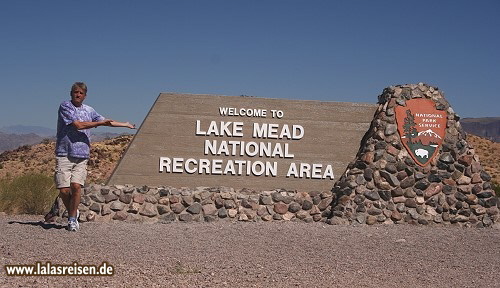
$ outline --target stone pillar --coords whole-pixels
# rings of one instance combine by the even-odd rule
[[[420,83],[418,84],[392,86],[385,89],[379,97],[379,106],[369,129],[363,138],[358,153],[333,188],[336,199],[332,205],[332,214],[328,222],[332,224],[383,224],[404,223],[430,225],[435,224],[486,227],[500,221],[498,205],[500,205],[490,183],[491,178],[482,167],[474,150],[466,141],[466,135],[459,122],[459,117],[450,106],[443,94],[438,88]]]

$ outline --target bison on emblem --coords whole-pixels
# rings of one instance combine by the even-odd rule
[[[414,151],[416,156],[423,158],[429,158],[429,152],[427,150],[423,149],[417,149]]]

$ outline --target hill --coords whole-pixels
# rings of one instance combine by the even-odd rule
[[[16,149],[17,147],[25,145],[30,145],[34,144],[39,143],[44,139],[43,137],[33,133],[27,134],[16,134],[6,133],[0,132],[0,152]]]
[[[6,151],[0,155],[0,179],[10,178],[30,172],[42,173],[51,176],[55,167],[54,150],[55,144],[53,140],[46,139],[40,144],[23,146],[11,151]],[[111,139],[92,143],[91,156],[89,163],[88,181],[91,183],[101,183],[106,182],[133,137],[132,135],[125,135],[116,137]],[[492,181],[496,183],[500,183],[500,143],[496,143],[484,138],[468,134],[467,139],[468,143],[475,148],[476,152],[480,158],[481,164],[492,177]]]
[[[28,173],[28,172],[39,173],[52,176],[55,165],[55,159],[54,155],[55,143],[53,140],[47,139],[39,144],[22,146],[12,151],[7,151],[0,154],[0,179],[11,178]],[[112,139],[92,143],[91,155],[88,167],[88,182],[93,183],[103,183],[108,179],[118,161],[121,157],[133,136],[131,135],[125,135],[116,137]]]
[[[487,117],[483,118],[466,118],[459,120],[463,128],[467,133],[476,135],[490,140],[494,142],[500,142],[500,117]]]
[[[14,126],[11,126],[0,128],[0,153],[6,151],[15,149],[21,146],[41,143],[44,139],[54,140],[56,135],[56,130],[38,126],[29,126],[18,125]],[[95,142],[102,141],[122,135],[127,135],[129,134],[96,131],[98,132],[92,131],[91,140]]]
[[[479,157],[480,162],[484,169],[489,173],[492,178],[492,182],[500,184],[500,143],[494,142],[490,140],[479,137],[474,135],[468,134],[467,141],[470,145],[474,147],[475,151]]]

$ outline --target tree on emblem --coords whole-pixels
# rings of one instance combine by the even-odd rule
[[[404,124],[403,126],[405,133],[406,138],[408,138],[408,142],[412,144],[414,144],[413,143],[412,139],[417,137],[418,135],[418,133],[415,127],[416,124],[414,120],[414,115],[410,113],[412,112],[410,110],[406,110],[407,117],[404,120]]]

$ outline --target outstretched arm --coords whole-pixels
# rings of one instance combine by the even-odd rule
[[[120,122],[109,119],[104,119],[103,121],[89,122],[85,122],[75,121],[72,123],[76,129],[80,130],[85,129],[94,128],[100,126],[122,127],[126,127],[131,129],[135,129],[135,124],[131,124],[128,122]]]
[[[115,121],[111,121],[109,126],[116,127],[126,127],[132,129],[136,129],[135,124],[132,124],[128,122],[121,122]]]
[[[100,126],[111,126],[111,123],[114,121],[110,119],[105,119],[101,121],[92,122],[80,121],[75,121],[71,124],[78,130],[93,128]]]

